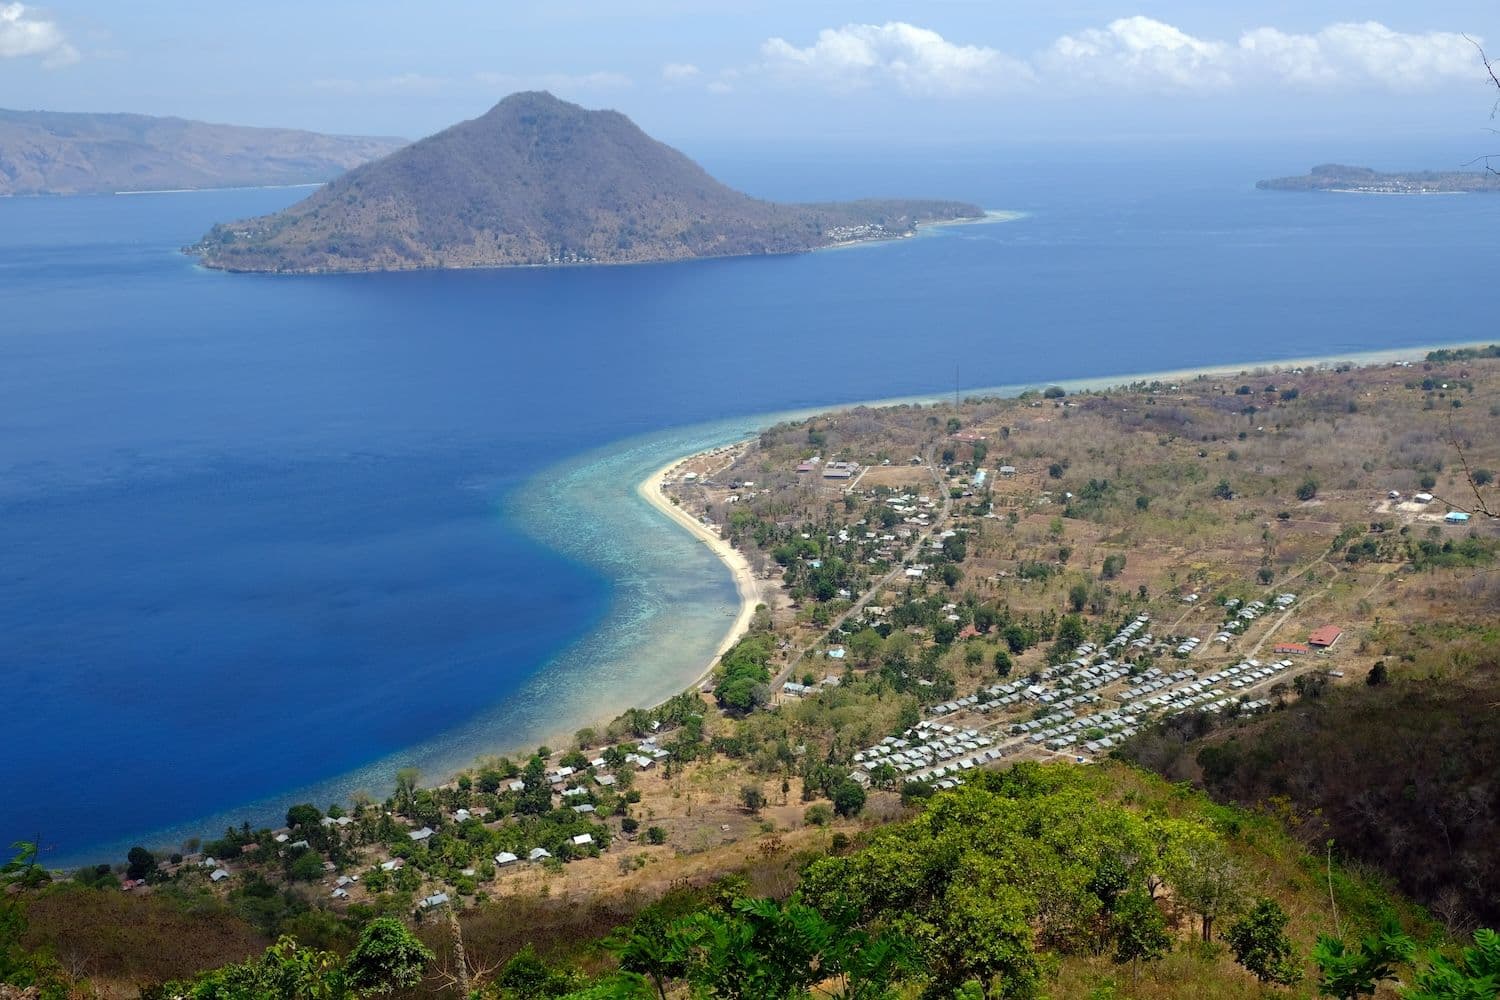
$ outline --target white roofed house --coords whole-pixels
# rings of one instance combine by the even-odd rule
[[[424,842],[430,838],[435,832],[429,827],[425,826],[418,830],[410,831],[408,834],[409,839],[414,842]]]
[[[501,852],[495,856],[494,860],[497,866],[504,866],[516,863],[519,859],[517,855],[511,852]]]

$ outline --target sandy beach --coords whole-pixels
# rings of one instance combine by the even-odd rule
[[[714,531],[691,516],[664,496],[661,487],[675,469],[695,456],[689,455],[677,458],[654,471],[637,485],[637,493],[651,505],[706,545],[731,571],[740,599],[739,612],[717,648],[712,659],[693,683],[700,684],[721,658],[749,629],[756,607],[761,601],[759,585],[747,560],[738,550]]]

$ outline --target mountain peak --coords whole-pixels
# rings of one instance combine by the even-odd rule
[[[340,178],[301,202],[275,215],[215,227],[196,248],[207,265],[239,271],[330,271],[660,261],[698,257],[794,252],[854,239],[875,239],[906,235],[920,222],[980,216],[978,207],[950,202],[860,202],[838,205],[781,205],[757,200],[719,183],[685,155],[649,137],[622,113],[582,108],[541,90],[510,94],[479,119],[463,122]]]

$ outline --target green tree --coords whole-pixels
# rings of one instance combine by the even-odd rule
[[[17,841],[12,844],[12,848],[16,853],[4,866],[0,866],[0,882],[22,888],[36,888],[51,882],[51,876],[39,863],[39,844],[34,841]]]
[[[1214,488],[1212,494],[1215,498],[1223,500],[1229,500],[1233,498],[1234,494],[1233,490],[1227,479],[1221,479]]]
[[[1500,934],[1488,929],[1481,929],[1475,932],[1473,946],[1462,950],[1456,959],[1437,953],[1431,955],[1427,966],[1415,972],[1413,986],[1402,992],[1403,1000],[1491,1000],[1500,995]]]
[[[528,815],[540,815],[549,811],[552,805],[552,791],[546,777],[545,765],[542,758],[534,755],[528,762],[522,772],[523,789],[519,794],[515,807],[517,813]]]
[[[935,925],[928,928],[923,940],[934,982],[941,990],[955,991],[971,980],[978,982],[983,999],[1031,996],[1042,973],[1032,942],[1032,929],[1026,917],[1024,896],[1014,887],[1002,881],[981,885],[952,884]]]
[[[1257,900],[1254,906],[1228,929],[1226,939],[1239,964],[1263,982],[1290,985],[1300,978],[1291,941],[1285,932],[1289,917],[1276,901],[1263,897]]]
[[[1115,943],[1113,960],[1119,964],[1158,960],[1167,954],[1171,946],[1171,939],[1167,931],[1165,921],[1154,900],[1143,889],[1134,889],[1116,899],[1111,919],[1111,928]]]
[[[322,876],[324,870],[322,860],[318,854],[311,850],[304,850],[295,857],[288,868],[288,876],[294,880],[308,882],[318,881]]]
[[[409,811],[420,775],[419,769],[408,767],[397,770],[395,779],[394,804],[397,812],[405,814]]]
[[[1001,636],[1011,653],[1020,654],[1036,642],[1035,632],[1017,623],[1009,624],[1002,632]]]
[[[1087,631],[1083,619],[1077,614],[1067,614],[1061,620],[1058,626],[1056,644],[1060,650],[1070,651],[1085,641],[1087,637]]]
[[[1013,662],[1010,653],[1005,649],[997,649],[993,658],[993,664],[998,676],[1002,678],[1009,676],[1013,667]]]
[[[1345,1000],[1353,1000],[1360,996],[1373,995],[1381,982],[1395,978],[1395,967],[1411,959],[1415,951],[1415,943],[1392,921],[1388,921],[1379,932],[1365,936],[1352,949],[1342,938],[1320,934],[1313,951],[1313,958],[1320,971],[1319,990],[1323,995]]]
[[[1302,482],[1296,489],[1296,495],[1299,500],[1305,501],[1309,501],[1315,498],[1318,492],[1318,483],[1313,479],[1309,477]]]
[[[304,803],[290,807],[286,814],[286,824],[290,829],[306,828],[310,829],[316,827],[323,816],[322,812],[315,806],[309,803]]]
[[[1239,907],[1242,897],[1242,877],[1236,864],[1221,842],[1216,837],[1198,836],[1179,844],[1170,861],[1168,877],[1182,906],[1197,915],[1200,921],[1202,941],[1211,942],[1214,923],[1219,917],[1235,912]]]
[[[740,799],[746,810],[752,814],[758,814],[765,803],[765,797],[759,785],[746,784],[740,790]]]
[[[501,994],[519,1000],[538,1000],[559,995],[566,989],[565,981],[552,970],[536,953],[532,944],[528,943],[507,962],[496,978],[496,984],[509,992]]]
[[[190,983],[166,984],[162,995],[190,1000],[263,1000],[273,997],[283,1000],[343,1000],[352,996],[339,958],[335,953],[302,947],[292,937],[284,936],[259,957],[204,973]]]
[[[355,948],[349,955],[345,966],[348,982],[362,993],[382,994],[413,989],[420,983],[425,969],[434,957],[433,953],[415,937],[405,925],[393,917],[379,917],[366,925]]]
[[[866,627],[851,637],[848,645],[850,652],[857,663],[862,664],[872,663],[879,654],[884,642],[878,631]]]
[[[157,870],[157,861],[153,853],[141,846],[135,846],[130,849],[127,855],[127,877],[135,880],[146,879],[155,874]]]
[[[648,977],[655,988],[660,1000],[667,1000],[667,983],[686,976],[692,939],[684,928],[663,918],[657,910],[649,909],[627,928],[621,928],[603,942],[605,947],[617,956],[621,969]]]
[[[898,973],[909,966],[909,948],[904,940],[894,935],[872,936],[841,921],[831,920],[810,906],[794,901],[782,905],[773,900],[735,898],[723,912],[698,912],[678,923],[688,942],[687,976],[701,994],[723,1000],[786,1000],[804,996],[813,984],[832,982],[832,995],[853,1000],[882,1000]]]
[[[1073,612],[1082,612],[1087,603],[1089,595],[1089,588],[1087,583],[1079,581],[1072,585],[1069,590],[1069,605]]]
[[[842,817],[850,817],[858,815],[862,810],[866,801],[866,791],[859,783],[850,778],[845,778],[835,786],[831,796],[835,812]]]

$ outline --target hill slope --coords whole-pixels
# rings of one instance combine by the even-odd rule
[[[86,114],[0,110],[0,195],[61,195],[153,190],[309,183],[325,181],[350,168],[392,152],[406,143],[403,139],[328,135],[289,129],[253,128],[130,114]]]
[[[650,138],[621,113],[586,110],[544,93],[520,93],[505,99],[482,117],[459,124],[346,175],[282,213],[216,228],[195,248],[207,265],[233,270],[313,272],[578,263],[616,263],[800,251],[844,241],[906,235],[920,222],[980,216],[979,207],[952,202],[873,201],[819,205],[784,205],[756,200],[722,185],[680,152]]]

